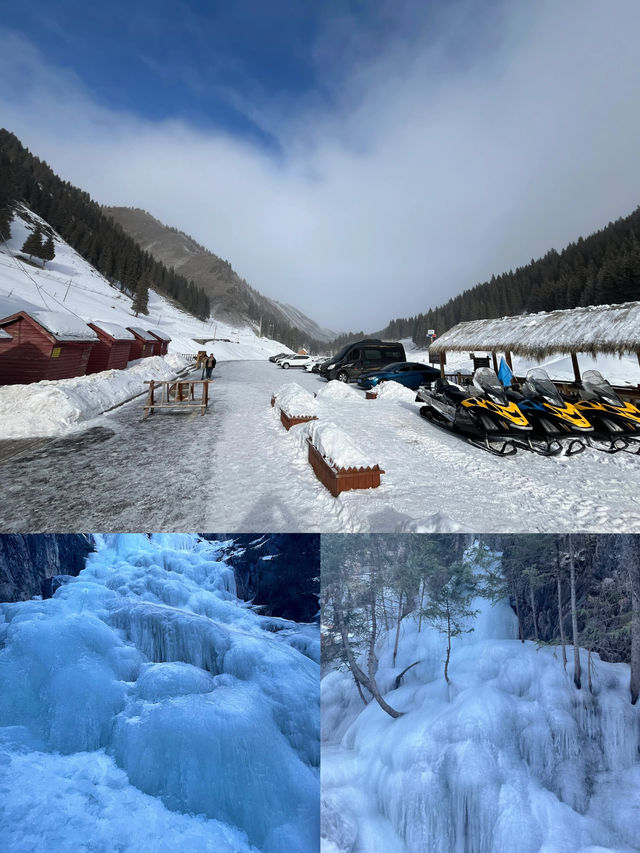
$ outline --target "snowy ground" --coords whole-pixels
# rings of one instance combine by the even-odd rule
[[[328,382],[304,371],[286,371],[268,362],[224,362],[214,370],[210,409],[206,415],[157,413],[143,422],[140,399],[90,421],[71,434],[22,451],[0,465],[4,486],[0,522],[4,531],[78,531],[78,527],[108,531],[147,529],[174,531],[223,529],[234,532],[338,532],[563,531],[640,532],[640,458],[623,453],[611,456],[591,450],[573,458],[544,458],[523,451],[508,459],[496,458],[424,422],[410,393],[369,401],[353,387]],[[272,393],[291,380],[316,393],[320,423],[332,422],[385,471],[380,488],[344,493],[335,500],[317,480],[307,461],[306,424],[285,431],[270,403]],[[12,442],[0,442],[0,458],[13,450]]]
[[[319,627],[259,616],[235,596],[233,572],[222,560],[218,543],[199,542],[195,536],[98,536],[99,551],[91,555],[83,572],[58,589],[53,599],[0,605],[0,848],[8,853],[207,851],[218,853],[316,853],[318,845],[319,775]]]
[[[571,666],[565,672],[557,649],[536,647],[532,642],[520,643],[515,637],[515,617],[506,603],[493,606],[478,600],[481,610],[474,633],[454,638],[450,672],[452,683],[448,689],[442,671],[445,637],[424,624],[420,633],[412,616],[404,620],[396,667],[392,666],[393,633],[382,638],[376,650],[380,661],[377,679],[387,701],[404,715],[394,720],[373,702],[364,708],[350,674],[333,671],[322,680],[322,853],[441,853],[447,851],[482,853],[626,853],[639,850],[640,804],[640,708],[629,704],[629,666],[594,660],[594,694],[573,687]],[[400,688],[393,689],[396,675],[417,659],[421,663],[407,672]]]

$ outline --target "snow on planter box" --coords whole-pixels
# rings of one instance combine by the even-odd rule
[[[325,423],[310,423],[307,429],[307,437],[309,461],[318,479],[335,497],[346,490],[374,488],[380,486],[380,477],[384,472],[377,463],[372,462],[347,434],[331,422]]]
[[[286,383],[272,396],[272,405],[277,405],[280,413],[280,418],[283,425],[288,430],[294,425],[317,419],[317,403],[312,394],[296,383]]]

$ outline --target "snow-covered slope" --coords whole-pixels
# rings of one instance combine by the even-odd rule
[[[236,597],[233,572],[222,559],[222,542],[205,542],[193,535],[120,535],[96,538],[98,549],[77,578],[68,578],[51,599],[0,605],[0,848],[15,853],[87,850],[102,851],[211,851],[217,853],[310,853],[317,850],[319,798],[319,628],[257,614]]]
[[[20,250],[33,225],[42,219],[20,206],[11,226],[11,237],[6,245],[0,245],[0,316],[5,316],[21,308],[36,310],[51,310],[79,316],[85,321],[102,320],[128,326],[133,324],[162,330],[172,338],[169,352],[192,354],[203,348],[213,349],[218,360],[265,358],[278,352],[288,351],[288,347],[266,338],[260,338],[248,328],[235,328],[213,318],[206,322],[197,319],[152,290],[149,295],[149,316],[136,318],[131,308],[132,300],[112,285],[55,233],[54,238],[56,254],[54,260],[47,262],[44,269],[19,260]],[[207,344],[197,343],[194,339],[207,339]]]
[[[481,608],[473,633],[454,638],[448,689],[442,671],[446,640],[436,630],[410,617],[404,619],[396,667],[392,666],[394,632],[383,636],[376,651],[380,661],[377,680],[388,702],[405,715],[394,720],[374,702],[364,708],[349,674],[333,670],[322,681],[323,853],[570,853],[600,853],[640,849],[640,708],[629,704],[629,666],[606,663],[595,657],[593,694],[574,688],[570,665],[565,672],[557,648],[537,648],[534,643],[517,641],[515,616],[505,602],[493,606],[480,599],[471,606]],[[417,659],[420,663],[407,672],[399,689],[393,689],[396,675]],[[586,672],[587,655],[581,651]]]

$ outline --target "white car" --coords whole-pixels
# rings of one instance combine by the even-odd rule
[[[290,355],[292,356],[287,356],[279,361],[279,365],[284,369],[288,369],[291,367],[304,368],[309,364],[313,364],[315,360],[313,357],[305,355]]]

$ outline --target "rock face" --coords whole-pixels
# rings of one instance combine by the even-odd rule
[[[264,613],[303,622],[312,622],[317,618],[319,607],[318,600],[320,589],[320,536],[305,534],[244,535],[232,534],[203,535],[208,539],[222,540],[227,538],[232,541],[227,554],[229,564],[234,571],[238,596],[245,600],[253,600],[255,604],[264,606]]]
[[[267,317],[273,317],[299,330],[305,335],[319,341],[329,341],[335,337],[335,333],[321,327],[297,309],[264,296],[254,289],[236,273],[229,262],[218,257],[184,233],[165,225],[143,210],[135,208],[107,207],[103,209],[107,216],[111,216],[142,248],[167,267],[171,267],[203,289],[210,298],[212,315],[233,324],[245,324],[250,320],[259,323],[261,316],[267,323]]]
[[[77,576],[84,567],[86,556],[94,550],[91,537],[84,534],[0,534],[0,601],[10,601],[26,600],[35,595],[51,596],[55,584],[52,580],[56,575],[68,575]]]

